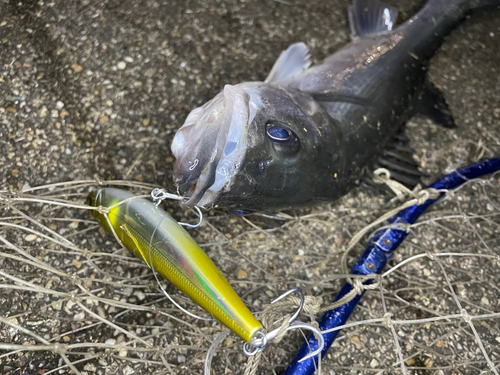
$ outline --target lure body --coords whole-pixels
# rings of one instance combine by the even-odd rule
[[[107,217],[94,209],[93,214],[108,232],[115,233],[124,246],[132,251],[151,267],[168,280],[219,321],[249,343],[254,336],[262,327],[211,260],[193,239],[169,214],[146,199],[136,198],[129,192],[113,188],[100,188],[90,193],[87,199],[87,203],[92,206],[110,207]],[[130,199],[124,203],[118,204],[126,199]]]

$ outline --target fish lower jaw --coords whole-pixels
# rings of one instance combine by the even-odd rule
[[[198,181],[196,181],[189,190],[185,191],[183,195],[181,195],[182,199],[180,203],[181,207],[187,209],[191,209],[197,206],[206,209],[210,208],[213,204],[216,198],[216,195],[212,191],[207,189],[203,194],[198,187]]]

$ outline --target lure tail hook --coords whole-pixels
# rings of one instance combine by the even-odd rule
[[[315,333],[318,339],[318,348],[298,361],[301,362],[321,354],[324,347],[324,339],[320,330],[312,325],[296,320],[303,308],[304,304],[304,294],[300,288],[293,288],[270,303],[273,304],[283,299],[292,293],[296,293],[300,299],[300,303],[296,311],[290,319],[288,327],[286,327],[285,331],[296,329],[306,329]],[[245,343],[243,346],[243,351],[245,355],[252,356],[265,349],[270,341],[274,339],[282,329],[279,327],[267,333],[262,330],[256,333],[256,334],[250,343]]]

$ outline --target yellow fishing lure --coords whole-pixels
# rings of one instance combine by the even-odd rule
[[[100,206],[109,208],[107,214],[101,213],[97,210],[92,210],[93,214],[107,231],[116,235],[123,245],[132,251],[163,276],[219,321],[249,343],[264,331],[261,323],[254,317],[212,261],[192,238],[169,214],[146,199],[136,198],[129,192],[113,188],[99,188],[88,195],[87,204],[96,207]]]

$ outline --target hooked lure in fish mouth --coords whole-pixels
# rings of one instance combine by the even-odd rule
[[[225,86],[224,90],[204,105],[192,111],[174,137],[171,150],[176,158],[174,169],[174,182],[183,198],[182,206],[226,207],[238,213],[280,209],[305,205],[326,200],[334,200],[347,193],[376,162],[389,167],[408,184],[418,181],[419,173],[410,157],[387,150],[406,122],[414,115],[423,115],[446,127],[455,127],[455,122],[442,95],[426,78],[428,62],[440,45],[442,40],[472,9],[487,5],[500,5],[500,0],[431,0],[413,18],[395,28],[398,10],[378,0],[354,0],[349,10],[352,41],[321,64],[311,67],[308,47],[302,43],[294,44],[280,54],[267,78],[262,82],[249,82]]]

